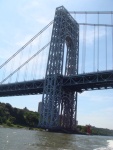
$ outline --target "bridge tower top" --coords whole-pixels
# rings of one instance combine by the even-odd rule
[[[64,48],[66,43],[67,49],[65,53],[67,53],[66,56],[65,73],[65,75],[74,75],[78,73],[78,54],[79,36],[79,26],[78,24],[65,8],[62,6],[57,8],[56,9],[54,20],[52,33],[50,47],[48,61],[47,66],[47,70],[46,75],[56,75],[54,74],[62,75],[63,71],[63,66],[64,60],[63,62],[64,56]]]
[[[70,21],[74,22],[72,23],[78,23],[76,21],[65,8],[64,6],[61,6],[56,8],[56,12],[62,12],[66,14],[70,19]]]

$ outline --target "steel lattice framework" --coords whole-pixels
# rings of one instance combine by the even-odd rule
[[[42,128],[50,129],[50,130],[63,128],[66,129],[72,129],[74,124],[75,127],[76,117],[77,93],[74,93],[76,92],[70,90],[66,91],[62,88],[63,79],[60,75],[64,74],[63,73],[64,57],[64,50],[65,44],[66,42],[67,50],[66,61],[65,70],[65,74],[66,76],[70,76],[77,75],[78,71],[78,64],[79,44],[79,27],[78,23],[77,23],[63,6],[56,8],[56,10],[54,20],[52,33],[50,47],[47,66],[46,75],[44,83],[43,97],[42,100],[42,110],[40,120],[40,125],[38,125]]]

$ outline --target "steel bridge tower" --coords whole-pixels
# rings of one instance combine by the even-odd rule
[[[79,48],[79,26],[78,24],[69,13],[63,6],[60,7],[56,8],[51,39],[49,53],[46,72],[45,80],[44,85],[42,101],[42,108],[39,125],[42,128],[52,130],[67,129],[72,130],[77,127],[76,126],[76,122],[77,102],[77,93],[76,91],[74,92],[69,89],[67,90],[63,88],[63,69],[65,64],[65,71],[64,75],[69,77],[70,76],[77,75],[78,73],[78,68]],[[66,61],[64,61],[64,53],[66,53]],[[65,46],[66,44],[66,48],[65,50]],[[65,52],[63,51],[66,50]]]

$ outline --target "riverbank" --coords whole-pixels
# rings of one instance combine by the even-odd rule
[[[89,135],[88,133],[84,131],[83,133],[83,131],[73,130],[67,130],[63,129],[59,130],[47,130],[39,128],[34,127],[24,126],[12,124],[9,126],[6,124],[0,124],[0,128],[5,128],[20,129],[30,130],[39,131],[43,131],[47,132],[60,133],[70,134],[85,135]],[[100,128],[92,128],[92,131],[90,135],[102,136],[113,136],[113,130]],[[81,126],[84,127],[85,129],[85,126]]]
[[[6,124],[0,124],[0,128],[7,128],[20,129],[33,130],[39,131],[43,131],[43,129],[32,127],[23,126],[19,125],[15,125],[13,124],[9,126]]]

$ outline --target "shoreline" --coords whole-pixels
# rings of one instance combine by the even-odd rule
[[[75,131],[71,132],[73,131],[69,132],[71,131],[58,130],[60,131],[52,130],[47,130],[39,128],[33,127],[24,126],[11,124],[9,127],[7,124],[0,124],[0,128],[4,128],[17,129],[22,129],[36,131],[41,131],[48,132],[59,133],[70,134],[81,135],[94,136],[113,136],[111,135],[105,135],[97,134],[99,135],[95,134],[89,134],[81,132]]]
[[[30,127],[18,125],[11,124],[13,125],[9,126],[6,124],[0,124],[0,128],[9,128],[22,129],[33,130],[37,131],[41,131],[43,130],[38,128],[32,127]]]

